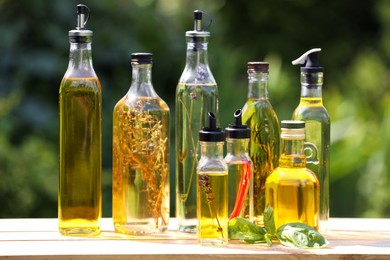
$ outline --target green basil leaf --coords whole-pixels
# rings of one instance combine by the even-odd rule
[[[267,242],[268,246],[272,246],[273,241],[272,243],[272,241],[275,237],[275,235],[272,235],[268,233],[266,233],[265,236],[266,244]]]
[[[265,240],[264,236],[266,232],[262,228],[257,226],[253,223],[241,217],[237,217],[230,220],[228,226],[228,231],[229,239],[238,239],[243,240],[248,243],[265,242]]]
[[[318,231],[311,227],[307,225],[302,223],[295,222],[280,226],[277,231],[276,234],[277,237],[283,245],[290,247],[294,247],[303,249],[304,248],[321,248],[327,246],[328,242]]]
[[[276,234],[275,233],[275,232],[274,213],[273,208],[267,205],[263,212],[264,218],[264,225],[267,232],[268,233],[272,235]]]

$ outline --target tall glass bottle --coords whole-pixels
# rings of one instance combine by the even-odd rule
[[[242,109],[237,109],[234,114],[234,123],[225,128],[226,141],[227,145],[227,153],[225,157],[225,161],[228,166],[229,203],[228,207],[229,215],[229,219],[237,217],[242,217],[250,221],[253,221],[253,164],[249,156],[249,150],[250,130],[247,126],[242,124]]]
[[[162,232],[167,229],[169,217],[169,109],[166,103],[156,94],[152,84],[152,53],[133,53],[131,57],[132,69],[132,80],[130,88],[125,96],[116,104],[113,114],[113,212],[114,227],[117,232],[134,235],[139,235]]]
[[[292,117],[295,120],[301,120],[305,122],[306,128],[306,141],[314,144],[318,149],[318,153],[319,163],[309,163],[307,167],[316,173],[321,185],[320,196],[320,232],[327,232],[327,224],[329,216],[329,169],[330,147],[330,118],[326,109],[323,105],[322,96],[323,74],[324,69],[320,65],[318,61],[318,55],[321,50],[319,48],[310,50],[292,63],[295,64],[301,64],[301,96],[299,105],[295,110]]]
[[[285,224],[295,222],[300,222],[318,229],[319,207],[319,195],[320,185],[317,177],[312,171],[306,168],[306,158],[304,153],[304,149],[310,151],[310,157],[315,163],[317,156],[317,148],[312,144],[308,143],[304,143],[305,137],[305,123],[302,121],[282,121],[281,124],[282,131],[281,136],[281,153],[279,165],[266,180],[266,206],[268,210],[273,210],[274,221],[276,229]]]
[[[254,166],[254,214],[254,223],[263,227],[263,212],[265,205],[265,182],[267,177],[278,165],[279,156],[280,134],[279,122],[276,114],[270,102],[268,95],[268,75],[269,63],[265,62],[248,62],[248,78],[249,82],[248,91],[248,99],[243,108],[243,112],[242,121],[251,129],[251,134],[249,148],[249,154]]]
[[[101,86],[92,64],[91,44],[93,32],[84,28],[89,16],[89,9],[84,5],[77,5],[77,26],[75,30],[69,31],[70,48],[69,65],[60,86],[59,95],[60,138],[59,151],[59,177],[58,210],[59,232],[64,235],[95,235],[100,233],[101,203],[101,174],[102,170],[101,157]]]
[[[197,228],[198,242],[202,245],[225,246],[228,241],[228,171],[226,163],[223,158],[223,148],[225,137],[224,133],[221,128],[217,127],[217,121],[214,113],[209,113],[209,122],[208,126],[203,128],[199,133],[199,139],[201,147],[201,155],[197,169],[197,199],[196,203],[197,207],[197,220],[198,218]]]
[[[202,11],[194,11],[194,31],[186,31],[187,48],[186,61],[186,65],[178,84],[176,91],[176,111],[175,115],[176,149],[175,163],[176,181],[176,217],[178,221],[179,231],[196,233],[196,167],[198,163],[200,152],[198,134],[202,127],[207,125],[208,118],[207,113],[212,112],[218,116],[218,91],[216,82],[209,67],[208,62],[207,46],[210,33],[202,29]]]

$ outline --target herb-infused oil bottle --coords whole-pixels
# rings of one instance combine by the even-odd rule
[[[227,153],[225,157],[225,160],[228,166],[228,176],[229,204],[228,202],[229,219],[237,217],[242,217],[250,221],[253,221],[253,165],[249,155],[248,150],[250,135],[250,130],[247,126],[242,124],[242,109],[237,109],[234,114],[234,123],[229,125],[225,130],[227,149]]]
[[[278,166],[280,138],[280,130],[278,118],[270,102],[268,94],[268,77],[269,63],[265,62],[248,62],[248,99],[243,108],[242,122],[250,128],[251,132],[249,147],[249,154],[254,166],[254,172],[253,176],[254,188],[253,194],[254,204],[254,223],[263,227],[263,212],[265,205],[265,181],[269,174]]]
[[[209,67],[207,46],[210,33],[202,29],[202,11],[194,11],[194,31],[186,31],[187,51],[185,68],[180,78],[176,91],[176,106],[175,116],[176,120],[175,124],[176,144],[175,166],[176,178],[176,217],[178,221],[179,231],[195,233],[197,220],[196,207],[196,167],[198,163],[200,152],[200,147],[198,134],[202,127],[207,125],[208,117],[207,113],[211,112],[218,116],[218,91],[216,82]]]
[[[197,233],[199,244],[204,245],[223,246],[227,245],[228,239],[228,169],[223,157],[223,148],[225,137],[223,130],[217,126],[217,121],[215,115],[209,112],[209,122],[208,126],[203,128],[199,133],[199,138],[201,149],[201,155],[197,169],[197,198],[196,202],[197,208]]]
[[[281,122],[281,154],[278,166],[266,180],[266,204],[267,210],[273,210],[274,221],[276,229],[282,225],[294,222],[300,222],[308,225],[314,228],[318,229],[320,184],[316,175],[310,170],[306,168],[306,160],[309,159],[315,162],[317,157],[317,149],[313,144],[305,143],[305,123],[302,121],[293,121],[287,120]],[[307,159],[303,150],[310,152],[310,155]]]
[[[292,119],[297,120],[301,120],[305,122],[305,129],[306,141],[314,144],[318,149],[318,163],[308,163],[307,167],[313,171],[317,176],[321,184],[320,197],[320,232],[326,232],[329,215],[329,168],[330,146],[330,118],[326,109],[323,105],[322,96],[323,74],[324,68],[320,66],[318,59],[318,55],[321,50],[320,48],[310,50],[293,62],[294,65],[301,64],[301,95],[300,102],[293,114]]]
[[[125,96],[116,104],[113,114],[113,178],[112,182],[113,188],[113,217],[114,227],[117,232],[134,235],[139,235],[163,232],[167,229],[169,217],[169,109],[166,103],[158,96],[153,87],[151,71],[152,67],[152,53],[133,53],[131,57],[132,71],[132,80],[130,88]]]
[[[93,32],[85,28],[89,15],[89,8],[84,5],[77,5],[77,26],[75,30],[69,31],[70,48],[69,65],[60,86],[59,95],[60,138],[59,151],[59,179],[58,210],[59,232],[64,235],[96,235],[100,233],[101,204],[102,200],[101,183],[102,166],[101,161],[101,86],[92,64],[91,44]]]

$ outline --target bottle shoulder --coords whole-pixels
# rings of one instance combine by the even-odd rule
[[[318,178],[317,177],[314,172],[307,168],[303,167],[298,167],[288,168],[279,166],[271,173],[267,179],[267,183],[268,182],[289,181],[294,182],[298,181],[304,183],[308,181],[310,182],[319,184]]]
[[[127,111],[133,109],[137,111],[160,111],[168,114],[169,117],[169,108],[166,102],[159,97],[135,97],[127,94],[119,100],[116,104],[114,108],[114,111],[122,110]]]
[[[68,77],[64,76],[60,85],[60,95],[61,93],[78,92],[94,92],[98,94],[101,94],[101,87],[100,80],[96,77]]]
[[[306,106],[299,104],[297,108],[294,111],[292,117],[293,120],[301,120],[305,121],[310,120],[318,121],[326,123],[330,123],[330,117],[325,107],[321,105],[322,106]]]
[[[211,158],[202,156],[199,161],[197,168],[197,171],[204,172],[223,172],[228,170],[227,165],[224,159],[223,158],[215,157]]]
[[[181,76],[179,80],[179,83],[197,84],[208,85],[217,85],[214,77],[208,65],[206,64],[199,64],[196,66],[190,66],[186,65]]]

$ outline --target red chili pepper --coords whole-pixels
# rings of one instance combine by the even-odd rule
[[[251,166],[249,162],[245,160],[242,165],[242,172],[238,189],[234,208],[229,218],[230,219],[232,219],[240,215],[244,202],[248,192],[251,174]]]

